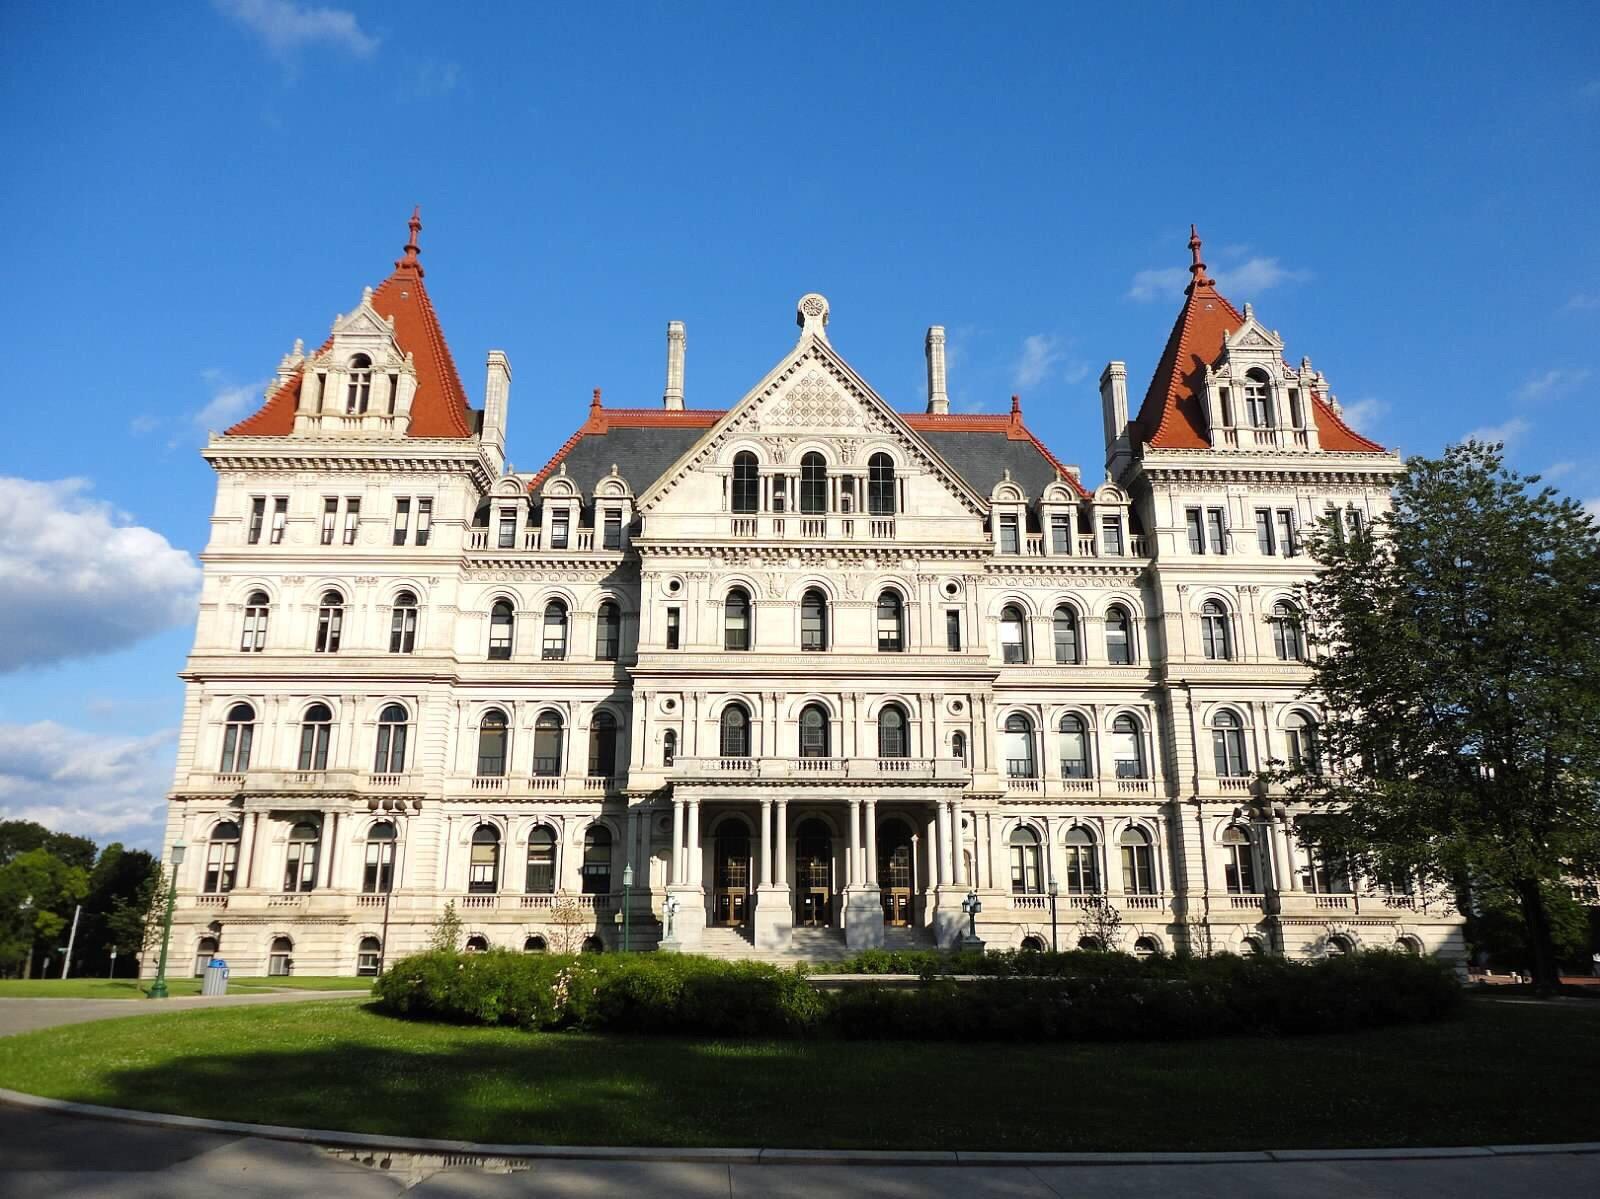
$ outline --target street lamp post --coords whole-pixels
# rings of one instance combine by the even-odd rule
[[[151,999],[164,999],[169,997],[166,976],[167,963],[176,893],[177,868],[181,865],[186,852],[186,843],[179,841],[173,845],[170,852],[171,866],[171,878],[165,908],[162,945],[158,963],[157,975],[148,993]]]
[[[623,911],[623,952],[629,952],[630,948],[631,887],[633,882],[633,869],[631,863],[625,865],[623,876],[624,906]]]
[[[1052,878],[1049,882],[1048,891],[1050,901],[1052,934],[1051,945],[1052,952],[1058,952],[1057,917],[1057,903],[1059,888],[1056,879]]]

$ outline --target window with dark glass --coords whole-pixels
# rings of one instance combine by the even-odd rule
[[[560,775],[562,768],[564,725],[561,715],[549,710],[541,713],[535,722],[534,737],[534,775],[542,777],[551,777]]]
[[[825,758],[830,756],[829,734],[830,730],[826,712],[818,705],[813,704],[805,707],[800,714],[799,742],[800,756],[804,758]]]
[[[318,703],[308,708],[302,720],[298,764],[298,769],[302,771],[321,771],[326,769],[331,738],[332,714],[328,706]]]
[[[905,711],[898,706],[892,704],[884,707],[878,714],[878,757],[883,758],[902,758],[909,756],[907,721]]]
[[[333,544],[337,527],[338,498],[325,497],[323,510],[321,530],[321,544],[326,545]]]
[[[480,824],[473,832],[470,845],[468,880],[468,893],[491,894],[497,893],[500,856],[501,838],[497,829],[487,824]]]
[[[800,478],[800,511],[804,514],[821,514],[827,511],[827,470],[826,461],[820,453],[811,452],[802,456]]]
[[[1008,777],[1030,779],[1038,777],[1032,722],[1022,713],[1014,713],[1006,718],[1002,737],[1003,753]]]
[[[754,513],[758,511],[760,498],[759,469],[755,455],[747,450],[735,455],[733,464],[731,506],[734,513]]]
[[[1107,613],[1105,619],[1105,638],[1108,663],[1116,665],[1124,665],[1133,663],[1133,651],[1131,631],[1131,622],[1126,610],[1120,607],[1112,607]]]
[[[663,737],[663,744],[662,763],[664,767],[672,767],[675,762],[678,738],[676,730],[667,730]]]
[[[886,590],[879,597],[876,610],[877,645],[879,652],[901,652],[904,648],[903,605],[897,592]]]
[[[894,515],[897,511],[895,470],[893,460],[888,454],[880,452],[872,455],[869,460],[868,493],[868,515]]]
[[[1276,512],[1276,528],[1279,550],[1283,557],[1295,557],[1299,555],[1299,549],[1294,511],[1283,509]]]
[[[406,709],[398,704],[385,705],[379,716],[375,758],[373,770],[375,774],[385,775],[404,773],[408,734],[408,715]]]
[[[515,618],[513,606],[509,600],[502,599],[496,601],[491,607],[488,649],[488,659],[493,660],[508,660],[512,657]]]
[[[719,752],[723,758],[744,758],[750,756],[750,719],[748,711],[741,704],[731,703],[724,708],[720,720]]]
[[[227,713],[219,772],[225,774],[242,773],[248,769],[253,738],[254,710],[248,703],[239,703],[232,706]]]
[[[274,502],[270,540],[272,544],[281,544],[285,533],[288,502],[287,497],[275,497]]]
[[[676,650],[680,648],[681,626],[681,610],[676,606],[666,609],[666,627],[665,632],[666,650]]]
[[[1130,828],[1123,833],[1120,840],[1124,892],[1131,895],[1152,894],[1156,891],[1152,842],[1148,833],[1138,828]]]
[[[617,774],[617,753],[618,725],[615,717],[610,711],[602,710],[594,715],[591,725],[588,770],[589,776],[611,778]]]
[[[1108,556],[1122,556],[1124,552],[1123,531],[1122,519],[1118,516],[1105,516],[1102,521],[1102,534],[1103,552]]]
[[[417,627],[418,608],[415,594],[409,591],[402,591],[396,595],[391,617],[391,632],[389,652],[397,654],[409,654],[414,652]]]
[[[327,653],[337,653],[340,647],[344,609],[343,596],[337,591],[331,590],[324,593],[321,598],[315,644],[316,652]]]
[[[615,602],[605,601],[599,606],[596,624],[596,658],[605,661],[614,661],[619,657],[621,632],[621,614],[619,606]]]
[[[265,521],[266,501],[265,497],[254,497],[252,501],[247,536],[247,543],[253,545],[259,543]]]
[[[1074,714],[1068,714],[1062,717],[1059,727],[1061,762],[1061,778],[1066,779],[1081,779],[1089,777],[1089,764],[1088,741],[1085,724],[1081,717]]]
[[[265,592],[256,591],[249,594],[246,604],[240,646],[241,652],[262,652],[265,646],[270,606],[269,598]]]
[[[968,759],[967,748],[967,738],[964,732],[957,731],[951,735],[952,758],[965,765]]]
[[[750,648],[750,600],[747,592],[740,588],[734,588],[729,591],[724,602],[724,649],[731,651],[744,651]]]
[[[354,415],[365,414],[368,410],[370,398],[372,375],[372,361],[366,354],[357,354],[350,360],[347,386],[346,413]]]
[[[1072,531],[1070,514],[1052,514],[1050,520],[1052,552],[1065,555],[1072,553]]]
[[[807,651],[821,651],[827,649],[827,599],[820,590],[810,589],[803,595],[801,607],[801,649]]]
[[[1206,530],[1209,548],[1211,553],[1220,555],[1226,553],[1226,531],[1223,509],[1213,508],[1206,511]]]
[[[999,519],[999,552],[1005,554],[1020,554],[1020,545],[1018,523],[1017,517],[1013,515],[1001,515]]]
[[[507,718],[503,712],[497,709],[491,709],[484,713],[479,726],[476,774],[480,777],[503,777],[506,772],[509,729]]]
[[[1025,631],[1025,621],[1021,610],[1015,606],[1008,606],[1002,609],[1000,620],[1000,634],[1003,662],[1013,664],[1027,662]]]
[[[612,834],[605,825],[595,824],[590,826],[585,835],[581,873],[583,894],[610,894],[611,888]]]
[[[415,545],[420,546],[426,546],[429,542],[431,534],[432,512],[433,502],[431,498],[425,497],[417,499],[417,510],[415,536]]]
[[[1225,881],[1228,892],[1238,894],[1257,894],[1254,857],[1249,833],[1241,826],[1229,826],[1222,835]]]
[[[1203,516],[1202,508],[1187,508],[1186,513],[1186,525],[1189,551],[1193,554],[1202,554],[1206,553],[1204,537]]]
[[[542,660],[564,660],[567,653],[568,623],[568,613],[565,604],[559,601],[550,601],[546,606],[543,618],[543,632],[541,654]]]
[[[225,894],[235,887],[240,837],[239,825],[233,821],[221,821],[213,828],[210,834],[202,889],[205,894]]]
[[[608,509],[604,512],[602,549],[617,550],[621,548],[622,536],[622,528],[621,511],[617,509]]]
[[[1217,600],[1206,600],[1202,607],[1201,616],[1201,637],[1204,657],[1211,660],[1227,660],[1232,658],[1227,609]]]
[[[530,894],[553,894],[556,888],[556,838],[552,829],[545,825],[538,825],[529,834],[525,884],[525,891]]]
[[[1138,723],[1130,715],[1119,715],[1113,722],[1111,738],[1111,753],[1116,777],[1139,779],[1148,778],[1145,761],[1142,731]]]
[[[568,509],[560,509],[552,513],[551,530],[551,549],[569,549],[570,531],[570,515]]]
[[[501,508],[498,512],[497,548],[514,548],[516,543],[517,511],[513,508]]]
[[[1218,777],[1241,777],[1249,774],[1249,767],[1243,726],[1238,716],[1233,712],[1225,710],[1217,714],[1213,722],[1213,738],[1215,769]]]
[[[381,958],[381,942],[378,937],[368,936],[361,939],[358,946],[357,975],[361,977],[374,977],[379,973]]]
[[[392,537],[392,545],[405,546],[409,530],[410,516],[410,498],[400,497],[395,500],[395,513]]]
[[[962,648],[960,609],[946,609],[945,617],[947,650],[951,652],[960,652]]]
[[[360,499],[356,497],[348,497],[346,501],[343,543],[348,546],[356,544],[358,534],[360,514]]]
[[[300,822],[293,826],[289,835],[286,852],[283,891],[288,892],[308,892],[316,888],[320,831],[317,826],[309,822]]]
[[[1040,838],[1034,829],[1026,825],[1019,825],[1009,837],[1011,877],[1011,889],[1014,894],[1042,894]]]
[[[1067,832],[1065,839],[1065,862],[1066,890],[1069,895],[1092,895],[1100,892],[1097,847],[1092,834],[1081,826],[1075,826]]]
[[[1285,733],[1288,751],[1288,760],[1291,767],[1315,774],[1320,772],[1320,750],[1317,724],[1303,713],[1296,712],[1290,714],[1286,722]]]
[[[1272,419],[1268,377],[1260,370],[1252,370],[1247,374],[1245,384],[1245,400],[1249,424],[1258,429],[1272,428]]]
[[[1079,660],[1079,643],[1078,624],[1075,611],[1063,604],[1055,610],[1052,621],[1055,661],[1059,664],[1076,664]]]
[[[1274,605],[1270,620],[1275,656],[1281,661],[1301,661],[1304,657],[1304,642],[1300,612],[1295,606],[1285,601],[1280,601]]]
[[[363,868],[362,892],[369,894],[386,894],[392,890],[397,833],[395,825],[389,821],[380,821],[372,826],[367,835]]]
[[[287,937],[277,937],[272,940],[269,950],[269,976],[280,977],[289,977],[293,972],[293,941]]]

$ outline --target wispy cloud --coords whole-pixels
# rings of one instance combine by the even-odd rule
[[[1182,291],[1188,282],[1189,273],[1185,268],[1174,267],[1139,271],[1134,275],[1128,295],[1132,299],[1145,302],[1168,298]]]
[[[215,390],[212,399],[194,414],[194,422],[203,429],[219,430],[237,421],[255,404],[260,402],[271,380],[265,380],[234,386],[221,386],[217,371],[205,371],[202,376]]]
[[[426,59],[417,65],[411,79],[409,88],[403,90],[403,99],[433,99],[450,93],[457,87],[461,73],[460,63],[449,61],[441,63]]]
[[[159,426],[160,422],[158,418],[147,414],[141,414],[131,419],[129,423],[129,431],[135,435],[144,435],[153,431]]]
[[[362,29],[355,14],[348,10],[297,4],[289,0],[212,0],[216,9],[240,23],[261,39],[271,53],[282,59],[290,59],[305,47],[322,46],[337,49],[362,58],[372,56],[381,40]]]
[[[1530,422],[1520,417],[1512,417],[1501,424],[1476,428],[1465,434],[1463,440],[1473,440],[1486,443],[1502,443],[1510,445],[1528,432],[1531,428]]]
[[[1048,376],[1064,354],[1057,337],[1046,334],[1028,335],[1024,340],[1021,354],[1015,366],[1013,376],[1015,385],[1020,388],[1030,388],[1036,386]]]
[[[1263,292],[1283,284],[1308,281],[1314,274],[1306,269],[1286,267],[1278,257],[1257,255],[1247,257],[1248,246],[1223,246],[1213,256],[1219,261],[1208,268],[1219,289],[1241,300],[1253,298]],[[1140,301],[1168,300],[1188,285],[1190,273],[1186,266],[1138,271],[1134,276],[1128,294],[1130,298]]]
[[[1534,402],[1578,384],[1587,379],[1592,372],[1587,368],[1559,368],[1546,371],[1527,380],[1516,390],[1515,397],[1520,402]]]
[[[1597,521],[1600,521],[1600,497],[1594,497],[1583,501],[1583,507],[1586,512]]]
[[[1242,298],[1249,297],[1284,283],[1301,282],[1313,278],[1310,270],[1286,268],[1277,257],[1253,257],[1235,266],[1215,272],[1219,288],[1236,293]]]
[[[1377,423],[1390,410],[1387,402],[1375,397],[1366,397],[1342,406],[1341,416],[1345,423],[1359,432],[1366,433],[1372,432]]]
[[[1600,309],[1600,293],[1588,292],[1580,292],[1572,295],[1563,307],[1563,311],[1568,312],[1584,311]]]
[[[1548,483],[1570,474],[1576,467],[1576,463],[1570,460],[1556,462],[1539,472],[1541,479]]]
[[[56,830],[103,838],[113,837],[135,846],[153,849],[159,847],[166,788],[173,768],[177,729],[168,729],[142,736],[109,735],[48,721],[27,724],[0,724],[0,813],[11,819],[34,820]]]

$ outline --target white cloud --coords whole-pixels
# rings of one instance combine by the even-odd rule
[[[56,830],[153,849],[160,847],[165,795],[172,778],[177,729],[170,729],[139,737],[102,734],[65,726],[49,720],[28,724],[0,724],[0,813],[8,819],[33,820]]]
[[[1558,368],[1549,370],[1528,380],[1519,387],[1514,395],[1516,399],[1523,402],[1537,401],[1555,392],[1562,391],[1587,379],[1592,372],[1587,368],[1565,369]]]
[[[1594,497],[1583,501],[1583,507],[1586,512],[1597,521],[1600,521],[1600,497]]]
[[[260,381],[231,387],[218,387],[209,402],[195,413],[194,420],[197,425],[208,430],[221,430],[234,423],[248,413],[253,406],[260,403],[271,380]],[[204,372],[207,382],[213,386],[217,385],[216,372]]]
[[[1539,473],[1542,480],[1546,482],[1550,482],[1565,476],[1573,471],[1576,467],[1576,463],[1572,461],[1558,461]]]
[[[130,419],[129,430],[135,435],[143,435],[154,431],[160,423],[158,418],[146,414],[142,414]]]
[[[43,482],[0,476],[0,672],[97,654],[130,645],[154,633],[193,620],[201,571],[188,553],[174,547],[157,531],[130,524],[107,503],[86,497],[90,484],[82,478]]]
[[[1222,264],[1207,269],[1220,291],[1238,300],[1253,299],[1262,292],[1285,283],[1306,281],[1313,277],[1309,270],[1285,267],[1277,257],[1257,256],[1230,263],[1229,259],[1242,256],[1248,249],[1242,246],[1220,247],[1216,256]],[[1190,273],[1188,267],[1171,267],[1153,270],[1141,270],[1134,275],[1128,295],[1138,301],[1168,300],[1180,294],[1189,283]]]
[[[1563,311],[1585,311],[1600,308],[1600,293],[1575,293],[1568,300],[1564,306]]]
[[[1014,369],[1014,382],[1018,388],[1031,388],[1045,379],[1064,355],[1057,338],[1043,333],[1025,337],[1021,354]]]
[[[1140,301],[1150,301],[1167,299],[1181,293],[1189,280],[1188,269],[1175,267],[1152,270],[1141,270],[1135,274],[1128,294],[1130,298]]]
[[[368,57],[376,51],[380,39],[362,30],[355,14],[347,10],[300,5],[288,0],[212,0],[218,11],[233,18],[261,38],[270,51],[281,58],[290,58],[303,47],[321,45],[344,50],[358,57]]]
[[[1354,430],[1365,433],[1372,431],[1381,417],[1387,413],[1389,406],[1386,402],[1375,397],[1366,397],[1342,406],[1340,414],[1342,420]]]
[[[1509,445],[1528,432],[1531,426],[1528,421],[1520,417],[1513,417],[1499,425],[1476,428],[1465,434],[1462,440],[1474,440],[1486,443],[1503,443]]]
[[[1232,267],[1215,272],[1218,288],[1224,292],[1237,294],[1243,301],[1282,283],[1306,281],[1312,277],[1308,270],[1285,268],[1276,257],[1254,257]]]

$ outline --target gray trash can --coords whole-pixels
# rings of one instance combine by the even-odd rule
[[[224,959],[212,957],[205,968],[202,989],[202,996],[221,996],[227,993],[229,969]]]

